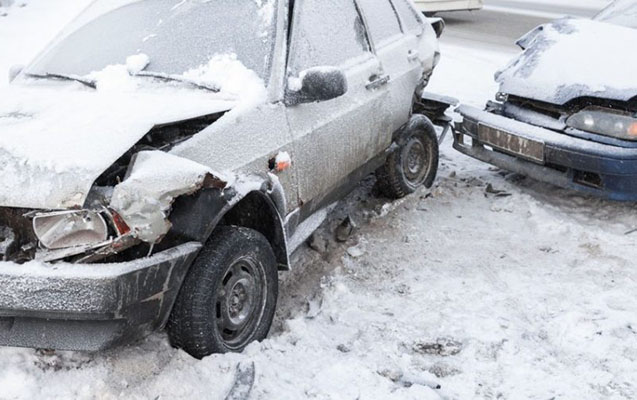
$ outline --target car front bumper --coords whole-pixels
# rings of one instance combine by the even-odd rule
[[[577,138],[501,116],[469,106],[461,106],[456,110],[463,116],[463,122],[457,126],[454,135],[454,148],[469,156],[510,171],[525,175],[540,181],[617,201],[637,201],[637,148],[618,147]],[[514,138],[521,138],[535,145],[542,144],[543,153],[542,160],[526,157],[484,142],[479,135],[479,125],[485,125],[502,131]]]
[[[146,258],[117,264],[50,264],[33,262],[22,265],[0,261],[0,345],[65,350],[96,351],[129,342],[163,326],[166,322],[187,271],[202,245],[198,243],[187,243]]]

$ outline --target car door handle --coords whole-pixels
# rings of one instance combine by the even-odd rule
[[[419,52],[414,50],[410,50],[407,57],[409,61],[414,61],[418,60],[420,56]]]
[[[389,83],[390,79],[390,75],[383,75],[381,76],[374,76],[370,78],[370,80],[366,86],[366,89],[371,90],[377,89]]]

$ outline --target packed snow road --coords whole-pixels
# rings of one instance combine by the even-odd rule
[[[423,190],[402,201],[390,203],[376,195],[371,177],[335,209],[312,241],[312,248],[302,248],[295,256],[295,270],[282,276],[279,314],[269,340],[251,346],[242,354],[216,355],[199,362],[170,347],[164,335],[156,335],[136,345],[99,354],[0,349],[0,399],[61,398],[111,399],[240,398],[263,399],[633,399],[637,396],[637,272],[634,265],[637,218],[634,206],[592,199],[500,171],[455,153],[448,140],[443,146],[440,178],[432,190]],[[496,92],[492,75],[516,49],[486,43],[478,46],[457,40],[450,34],[443,42],[443,59],[429,90],[459,98],[479,107]],[[35,52],[34,43],[43,43],[51,32],[38,31],[36,20],[66,20],[72,8],[66,0],[36,0],[0,19],[0,52],[3,64],[26,61],[22,55]],[[352,233],[338,225],[348,215],[358,224]],[[470,33],[473,22],[466,22],[461,29]],[[480,12],[470,18],[480,24]],[[497,20],[515,18],[503,13]],[[34,26],[26,35],[22,26]],[[449,33],[457,27],[451,20]],[[345,243],[334,240],[337,233]]]

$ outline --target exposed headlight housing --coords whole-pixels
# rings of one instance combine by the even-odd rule
[[[48,213],[43,213],[35,215],[33,219],[33,228],[34,232],[42,246],[50,250],[56,250],[82,246],[83,247],[101,244],[108,240],[108,226],[103,216],[97,212],[86,210],[73,210]]]
[[[569,117],[566,124],[570,127],[584,131],[631,141],[637,141],[637,117],[616,112],[610,110],[596,107],[585,109]]]

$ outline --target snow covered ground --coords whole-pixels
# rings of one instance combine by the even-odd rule
[[[440,177],[433,190],[424,190],[400,202],[388,203],[374,195],[373,178],[368,179],[335,210],[318,234],[326,248],[319,252],[303,247],[295,257],[296,269],[282,277],[280,307],[270,339],[250,346],[243,354],[217,355],[198,362],[169,347],[166,337],[159,333],[133,346],[97,354],[70,352],[48,353],[25,349],[0,348],[0,399],[60,398],[141,399],[205,398],[209,399],[244,398],[235,382],[255,379],[249,399],[460,399],[637,399],[637,274],[634,245],[637,233],[625,234],[637,227],[636,207],[587,198],[497,170],[452,151],[449,140],[443,146]],[[12,8],[0,20],[0,75],[12,63],[27,61],[79,7],[82,0],[30,0],[25,8]],[[479,107],[496,92],[492,73],[512,55],[489,48],[466,48],[452,44],[443,46],[444,57],[428,90],[461,98],[465,102]],[[337,225],[348,214],[359,224],[355,233],[344,245],[332,240]]]

